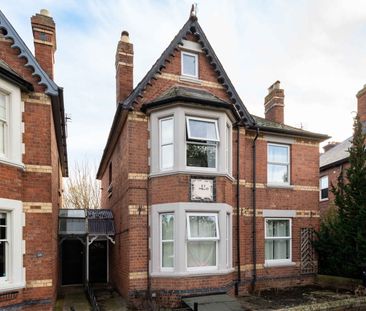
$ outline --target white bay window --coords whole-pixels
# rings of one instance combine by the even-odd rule
[[[231,216],[232,210],[229,205],[221,203],[203,203],[182,202],[178,203],[158,204],[152,206],[151,222],[151,232],[152,242],[151,246],[152,260],[152,275],[159,276],[193,275],[209,273],[228,273],[232,271],[232,256],[231,243],[232,237]]]
[[[190,172],[215,175],[227,175],[231,176],[232,164],[232,146],[232,119],[224,111],[208,111],[186,107],[174,107],[169,109],[152,112],[150,120],[151,150],[151,176],[171,174],[178,172]]]

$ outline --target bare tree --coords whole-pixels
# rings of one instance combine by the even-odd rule
[[[63,195],[64,203],[64,208],[85,209],[95,209],[100,208],[100,182],[95,177],[95,168],[93,168],[91,164],[86,161],[80,163],[76,162],[73,168],[70,173],[70,177],[68,178],[66,183],[65,188]]]

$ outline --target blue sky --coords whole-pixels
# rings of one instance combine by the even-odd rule
[[[269,86],[278,79],[285,90],[285,121],[289,124],[333,136],[332,140],[340,141],[350,136],[352,129],[352,112],[356,110],[356,94],[366,82],[365,72],[366,64],[366,1],[333,0],[283,1],[202,0],[197,2],[199,21],[215,51],[248,109],[252,113],[262,117],[264,112],[263,102]],[[68,141],[69,161],[72,167],[74,162],[86,159],[98,165],[108,135],[115,109],[115,50],[122,30],[128,30],[135,50],[134,66],[134,81],[136,85],[187,20],[192,2],[184,0],[149,1],[145,0],[113,1],[89,0],[80,1],[24,0],[2,2],[1,9],[29,47],[33,51],[30,17],[44,7],[48,9],[55,20],[57,27],[57,45],[55,82],[64,87],[66,112],[73,116],[68,128]]]

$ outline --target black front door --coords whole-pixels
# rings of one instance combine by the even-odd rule
[[[66,240],[62,242],[62,285],[81,284],[83,283],[84,267],[84,245],[78,240]]]
[[[108,265],[107,256],[107,245],[108,241],[94,241],[89,247],[89,282],[94,283],[107,283],[107,263]]]

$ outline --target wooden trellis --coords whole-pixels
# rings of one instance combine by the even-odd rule
[[[312,274],[317,272],[317,264],[315,251],[312,242],[314,238],[315,233],[313,228],[301,228],[301,259],[300,270],[301,274]]]

